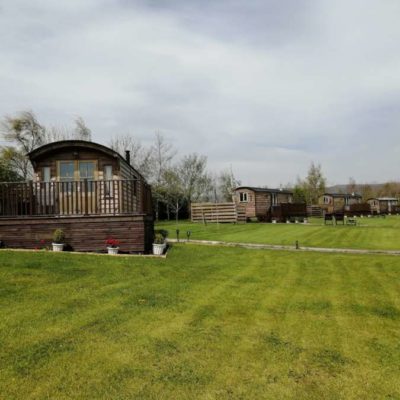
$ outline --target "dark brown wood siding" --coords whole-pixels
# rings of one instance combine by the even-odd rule
[[[271,206],[272,196],[274,195],[276,199],[276,204],[287,203],[292,203],[292,195],[288,193],[284,193],[276,192],[273,194],[269,193],[271,192],[255,191],[245,188],[242,189],[238,189],[235,193],[234,199],[237,204],[245,207],[246,213],[246,218],[257,218],[262,221],[266,221],[269,217]],[[240,193],[247,193],[248,197],[248,202],[240,202]]]
[[[55,229],[60,228],[65,231],[66,238],[65,242],[72,250],[81,251],[104,251],[106,247],[105,242],[107,238],[112,237],[120,241],[120,247],[121,251],[145,253],[151,251],[153,236],[153,217],[142,215],[134,215],[130,216],[118,216],[108,217],[104,216],[74,217],[63,218],[57,217],[50,218],[42,217],[37,217],[18,219],[0,219],[0,238],[7,248],[41,248],[45,246],[51,246],[52,236]]]

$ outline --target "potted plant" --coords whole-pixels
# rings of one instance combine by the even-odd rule
[[[153,246],[153,254],[158,255],[162,255],[166,247],[166,242],[165,240],[168,234],[168,232],[164,230],[156,230],[155,232]]]
[[[53,234],[53,240],[52,245],[54,253],[55,252],[59,252],[63,251],[64,247],[65,238],[65,234],[63,230],[59,228],[55,230]]]
[[[118,254],[120,241],[117,240],[111,237],[106,240],[106,242],[108,253],[109,254],[114,255]]]

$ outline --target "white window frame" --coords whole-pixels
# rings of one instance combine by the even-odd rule
[[[249,200],[248,197],[249,197],[247,192],[240,192],[239,195],[239,201],[242,202],[246,202],[246,204]]]

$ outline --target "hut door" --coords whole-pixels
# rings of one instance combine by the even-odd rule
[[[97,201],[95,182],[93,182],[95,179],[96,161],[79,161],[79,171],[78,169],[80,184],[80,188],[83,192],[81,197],[80,212],[84,213],[95,214],[98,207],[96,203]]]
[[[59,168],[60,185],[59,196],[59,202],[60,214],[68,215],[75,214],[82,214],[87,213],[91,214],[95,213],[98,208],[97,206],[96,185],[95,181],[96,165],[96,161],[75,161],[59,161]]]
[[[75,188],[74,181],[75,168],[74,167],[74,161],[59,161],[59,191],[58,195],[59,199],[59,210],[60,214],[73,214],[76,208],[74,202],[74,198],[73,193]]]

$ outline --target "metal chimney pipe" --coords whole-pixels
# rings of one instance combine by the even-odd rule
[[[130,152],[131,151],[127,150],[125,152],[125,158],[126,162],[130,165]]]

